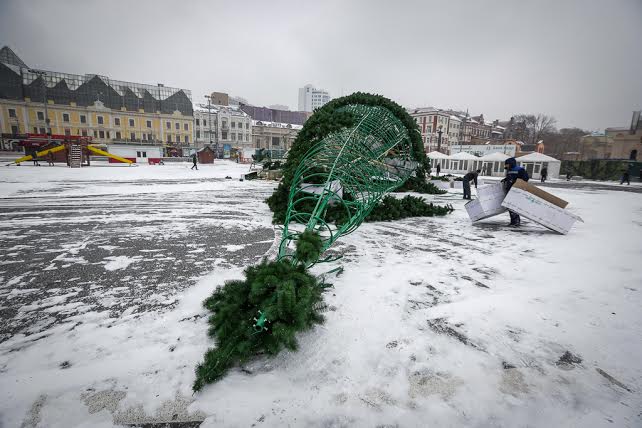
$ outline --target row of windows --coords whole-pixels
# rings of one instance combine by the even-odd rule
[[[70,123],[70,115],[67,113],[63,113],[62,117],[63,123]],[[41,121],[45,121],[44,112],[42,111],[37,111],[37,119]],[[15,109],[8,109],[10,118],[17,118],[16,111]],[[97,123],[100,125],[104,125],[104,116],[97,116]],[[117,117],[114,120],[114,126],[121,126],[121,119]],[[86,115],[80,115],[80,122],[84,124],[87,123]],[[135,119],[129,118],[129,127],[135,127]],[[147,119],[146,124],[147,128],[152,128],[152,121]],[[189,124],[185,123],[183,127],[185,132],[189,130]],[[180,123],[176,122],[175,127],[176,130],[180,130]],[[167,129],[171,129],[171,122],[166,122]]]
[[[237,141],[237,137],[238,137],[238,141],[250,141],[250,136],[249,134],[235,133],[230,133],[230,139],[233,141]],[[221,137],[223,140],[227,140],[228,136],[228,132],[226,131],[222,131],[221,133]],[[202,136],[206,139],[210,137],[209,132],[205,131]],[[201,134],[200,130],[196,130],[196,138],[199,139],[201,138]]]
[[[237,122],[231,121],[231,128],[235,128],[237,127],[240,129],[244,128],[243,127],[243,122]],[[196,117],[195,122],[196,126],[200,126],[201,119],[197,118]],[[222,122],[222,127],[227,127],[227,120],[223,119]],[[202,119],[203,126],[207,126],[207,121],[206,119]],[[245,128],[249,130],[249,122],[245,122]]]

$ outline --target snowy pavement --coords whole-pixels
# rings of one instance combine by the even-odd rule
[[[93,167],[81,170],[16,167],[0,169],[1,232],[0,289],[0,427],[103,427],[158,421],[190,421],[202,427],[481,426],[607,426],[642,427],[642,267],[642,195],[634,192],[560,186],[550,191],[570,202],[568,209],[585,219],[563,237],[527,221],[520,229],[506,228],[507,214],[472,225],[468,220],[458,192],[428,198],[439,203],[453,203],[457,211],[448,217],[411,219],[390,223],[366,223],[351,235],[341,238],[333,250],[345,255],[339,262],[314,268],[319,274],[341,264],[345,270],[326,294],[326,323],[301,336],[299,352],[286,352],[271,360],[258,359],[192,396],[193,369],[211,343],[201,301],[226,280],[241,277],[243,267],[256,262],[271,246],[274,234],[265,200],[275,183],[237,180],[246,167],[224,162],[192,172],[186,164],[133,168]]]

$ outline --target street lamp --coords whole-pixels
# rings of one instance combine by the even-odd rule
[[[47,140],[48,147],[51,143],[51,135],[50,120],[48,114],[47,89],[44,77],[47,75],[45,71],[36,70],[32,69],[28,69],[28,71],[39,76],[40,76],[43,92],[43,100],[45,113],[45,117]]]
[[[211,96],[209,95],[205,95],[206,100],[207,98],[208,103],[207,107],[208,111],[208,115],[209,133],[209,140],[210,148],[211,150],[212,142],[212,130],[211,111]]]
[[[441,124],[438,128],[437,132],[438,134],[438,142],[437,151],[440,152],[441,152],[441,148],[442,134],[443,133],[442,129],[442,125]]]

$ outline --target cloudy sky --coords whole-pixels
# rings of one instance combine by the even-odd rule
[[[329,90],[334,97],[361,90],[385,95],[406,107],[430,106],[468,110],[473,114],[483,113],[487,119],[507,118],[516,113],[546,113],[556,116],[559,127],[576,126],[591,130],[612,126],[629,126],[632,110],[642,109],[642,0],[433,1],[371,0],[290,1],[268,0],[186,1],[0,0],[0,45],[8,45],[31,67],[74,73],[96,73],[123,80],[191,89],[194,102],[204,101],[203,95],[215,90],[243,96],[256,105],[284,104],[297,109],[297,89],[307,83]]]

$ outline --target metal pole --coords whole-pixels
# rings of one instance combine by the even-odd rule
[[[210,147],[211,149],[212,143],[212,129],[211,110],[211,96],[209,95],[205,95],[205,97],[208,101],[208,107],[207,105],[208,111],[208,117],[209,137],[209,141]]]
[[[440,152],[441,152],[441,148],[442,134],[442,129],[441,125],[440,125],[437,132],[438,134],[438,144],[437,151]]]

